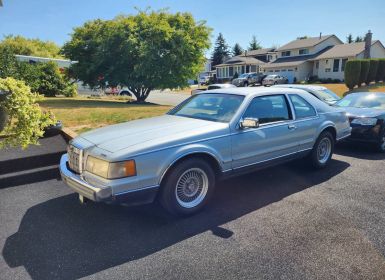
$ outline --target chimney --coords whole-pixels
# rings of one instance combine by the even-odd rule
[[[372,42],[372,34],[370,30],[369,30],[367,34],[365,36],[365,42],[364,57],[365,59],[369,59],[370,57],[370,53]]]
[[[319,40],[321,40],[322,35],[322,31],[321,33],[320,31]]]

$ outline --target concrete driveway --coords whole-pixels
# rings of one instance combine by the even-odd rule
[[[195,216],[183,219],[168,217],[157,204],[131,208],[101,204],[79,205],[76,195],[60,181],[56,163],[65,149],[65,143],[59,136],[41,140],[42,145],[23,151],[16,150],[0,151],[0,279],[75,279],[83,277],[89,279],[385,279],[385,175],[384,155],[374,154],[363,148],[345,146],[339,147],[330,166],[322,171],[312,171],[304,163],[296,162],[268,169],[221,183],[217,188],[212,202],[206,210]]]

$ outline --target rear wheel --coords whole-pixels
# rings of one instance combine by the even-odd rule
[[[248,87],[249,83],[248,85],[248,82],[244,82],[244,87]]]
[[[335,143],[333,135],[328,131],[325,131],[321,133],[321,134],[318,138],[315,144],[309,157],[311,163],[315,168],[320,169],[326,167],[329,163],[332,157],[332,156],[334,149],[334,145]]]
[[[201,159],[197,158],[192,158],[181,162],[174,167],[167,175],[161,186],[161,191],[159,199],[163,207],[169,212],[174,215],[181,216],[194,214],[203,208],[208,202],[213,192],[215,184],[215,174],[210,165]]]

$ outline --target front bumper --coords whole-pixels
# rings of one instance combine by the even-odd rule
[[[375,143],[379,143],[382,139],[380,139],[381,126],[379,125],[372,126],[356,125],[352,125],[352,127],[351,136],[345,140],[359,142]]]
[[[159,186],[151,186],[138,189],[130,189],[126,191],[115,193],[113,187],[109,186],[103,186],[101,187],[92,185],[79,175],[71,171],[68,167],[68,155],[64,154],[61,159],[60,164],[60,171],[63,182],[82,197],[84,197],[90,200],[97,202],[114,202],[127,204],[132,205],[144,204],[153,202],[157,194]]]

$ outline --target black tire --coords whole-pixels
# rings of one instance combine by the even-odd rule
[[[278,84],[276,80],[274,83],[274,85],[277,85]]]
[[[130,92],[126,91],[123,91],[119,94],[122,96],[130,96],[131,97],[132,96]]]
[[[381,153],[385,153],[385,128],[384,128],[381,133],[380,136],[380,141],[376,146],[376,151]]]
[[[334,150],[335,141],[333,136],[331,132],[327,131],[323,131],[318,138],[309,156],[309,160],[313,167],[317,169],[321,169],[326,167],[329,164],[333,154]],[[328,145],[324,143],[330,143],[330,151],[326,153],[324,157],[322,157],[322,153],[320,156],[319,153],[319,149],[323,148],[319,146],[321,145]]]
[[[162,206],[171,214],[177,216],[186,216],[194,214],[201,210],[209,201],[213,193],[215,186],[215,174],[211,166],[205,161],[199,158],[190,158],[179,163],[168,172],[161,184],[160,194],[158,198]],[[188,207],[181,204],[186,203],[192,203],[185,200],[181,200],[181,198],[189,198],[182,190],[183,189],[190,188],[186,180],[183,188],[177,189],[178,182],[183,182],[183,176],[189,172],[193,172],[195,171],[203,172],[206,176],[204,180],[203,177],[197,177],[202,179],[198,181],[204,185],[205,180],[207,183],[207,188],[202,187],[202,190],[206,189],[206,191],[199,192],[200,187],[197,187],[197,191],[191,198],[198,194],[197,198],[191,202],[198,201],[200,202],[196,205],[191,205]],[[197,186],[193,184],[193,189]]]
[[[248,85],[248,82],[244,82],[243,86],[246,87],[248,87],[249,83]]]

